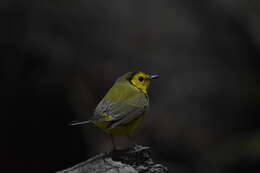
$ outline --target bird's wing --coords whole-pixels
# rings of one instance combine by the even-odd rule
[[[126,89],[127,85],[122,87],[119,86],[115,88],[118,90],[116,91],[111,90],[107,93],[113,94],[113,97],[107,97],[105,96],[103,100],[100,102],[95,111],[95,119],[99,121],[111,121],[109,128],[113,128],[121,124],[126,124],[131,121],[135,119],[139,116],[143,114],[148,108],[148,99],[144,93],[139,91],[134,90],[135,88]]]

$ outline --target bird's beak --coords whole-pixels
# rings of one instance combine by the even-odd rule
[[[150,79],[155,79],[159,77],[159,75],[150,75]]]

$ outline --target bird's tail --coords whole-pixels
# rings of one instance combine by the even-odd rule
[[[70,126],[79,125],[88,124],[92,122],[93,121],[90,120],[86,121],[82,121],[80,122],[76,121],[69,124]]]

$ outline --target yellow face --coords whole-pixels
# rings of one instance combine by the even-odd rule
[[[133,85],[137,87],[137,88],[142,90],[143,92],[147,93],[147,89],[149,88],[150,84],[151,76],[142,72],[138,72],[134,74],[130,80]]]

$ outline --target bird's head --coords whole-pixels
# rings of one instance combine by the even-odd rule
[[[149,88],[151,79],[154,79],[158,78],[158,75],[150,75],[143,72],[139,72],[141,71],[137,72],[133,72],[129,79],[130,83],[136,87],[137,88],[141,90],[146,93]]]

